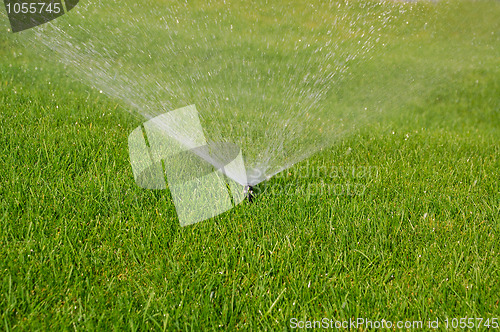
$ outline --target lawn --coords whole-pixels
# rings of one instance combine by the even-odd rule
[[[21,44],[15,34],[6,33],[5,16],[0,16],[0,201],[0,327],[5,330],[292,330],[297,321],[367,319],[374,321],[437,321],[442,329],[447,319],[467,317],[500,321],[500,26],[500,2],[494,1],[413,4],[422,14],[407,25],[403,12],[381,38],[392,42],[374,51],[374,58],[355,60],[351,74],[323,100],[327,105],[366,106],[379,112],[350,131],[343,133],[319,152],[261,184],[255,203],[245,202],[219,216],[188,227],[180,227],[169,190],[143,190],[135,184],[128,155],[127,136],[144,121],[112,89],[104,92],[80,79],[73,70]],[[199,91],[193,89],[168,105],[175,106]],[[298,22],[298,30],[315,25],[306,20]],[[239,103],[251,102],[248,96],[236,96]],[[122,65],[134,64],[135,57],[128,57]],[[188,88],[187,77],[177,88]],[[262,45],[257,36],[247,42]],[[222,90],[229,87],[216,80]],[[281,54],[286,64],[287,49]]]

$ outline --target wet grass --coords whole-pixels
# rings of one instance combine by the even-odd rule
[[[461,4],[462,20],[442,22],[443,29],[455,29],[471,21],[470,27],[422,50],[422,55],[436,54],[442,48],[451,57],[433,65],[399,45],[391,45],[382,61],[387,69],[379,82],[398,78],[401,84],[372,84],[381,93],[391,87],[401,98],[383,105],[393,110],[382,120],[368,124],[321,152],[263,184],[254,204],[243,204],[216,218],[181,229],[168,191],[144,191],[135,185],[128,158],[127,136],[141,121],[128,114],[122,106],[67,76],[57,64],[42,63],[0,36],[0,271],[0,325],[4,330],[102,329],[158,330],[290,329],[292,320],[352,319],[429,321],[468,317],[500,318],[500,261],[499,250],[500,220],[500,83],[498,3]],[[421,75],[436,71],[432,90],[410,84],[399,71],[412,69],[415,63],[422,67]],[[406,86],[426,93],[404,95]],[[475,47],[469,48],[467,36],[476,34]],[[376,63],[366,69],[366,76],[376,71]]]

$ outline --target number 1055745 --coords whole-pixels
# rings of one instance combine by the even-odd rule
[[[56,2],[52,3],[46,3],[41,2],[37,3],[6,3],[6,7],[8,14],[14,13],[15,14],[22,14],[20,13],[26,14],[30,13],[32,14],[39,13],[37,14],[48,13],[60,14],[63,10],[61,3]]]
[[[456,329],[460,328],[460,329],[489,328],[497,329],[500,327],[497,318],[489,318],[485,319],[481,318],[445,318],[444,321],[446,330],[451,328]]]

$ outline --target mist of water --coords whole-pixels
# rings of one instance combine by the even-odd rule
[[[196,105],[208,144],[230,143],[239,146],[243,153],[247,173],[244,179],[233,179],[254,185],[302,160],[324,147],[329,146],[371,117],[374,108],[367,107],[348,88],[356,76],[387,44],[387,31],[396,28],[402,16],[411,17],[412,5],[406,3],[363,1],[294,1],[283,3],[268,1],[209,1],[205,2],[159,1],[91,1],[82,2],[67,15],[23,34],[45,59],[62,61],[80,79],[122,102],[130,111],[147,120],[188,105]],[[193,147],[185,134],[176,139],[188,149]],[[172,129],[164,126],[166,132]]]

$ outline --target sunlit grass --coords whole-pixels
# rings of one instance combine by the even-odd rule
[[[114,329],[125,330],[287,329],[293,317],[303,320],[365,318],[376,320],[431,320],[458,317],[499,317],[500,269],[499,251],[500,213],[500,83],[498,3],[460,4],[462,19],[446,16],[442,30],[461,26],[461,32],[422,48],[421,54],[410,54],[401,42],[388,45],[383,58],[366,65],[361,75],[352,78],[351,87],[366,86],[388,97],[394,92],[399,96],[372,107],[391,110],[324,150],[263,184],[254,204],[244,203],[219,217],[181,229],[168,191],[146,191],[135,185],[128,157],[127,136],[142,121],[128,114],[123,105],[67,76],[59,64],[41,62],[0,35],[0,238],[0,325],[4,330]],[[431,88],[412,85],[404,70],[423,77],[434,77]],[[444,50],[450,57],[432,65],[424,60]],[[466,41],[476,33],[477,47],[466,48]],[[352,101],[361,105],[374,99]],[[385,65],[386,71],[377,70],[377,64]],[[335,98],[348,97],[340,92]],[[464,22],[471,22],[468,32]]]

